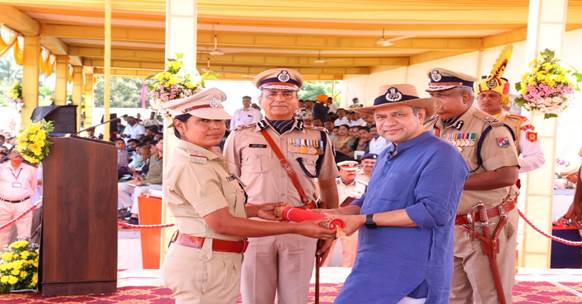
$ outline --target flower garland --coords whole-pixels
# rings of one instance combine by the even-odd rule
[[[177,54],[175,59],[169,59],[166,70],[149,77],[146,81],[151,95],[154,98],[151,104],[154,108],[159,109],[162,103],[172,100],[187,97],[199,92],[204,86],[204,80],[216,79],[216,76],[211,72],[206,72],[201,75],[197,72],[193,73],[189,73],[183,69],[183,54]]]
[[[530,62],[529,66],[531,70],[523,74],[521,81],[515,84],[516,89],[521,95],[515,99],[516,104],[529,111],[538,111],[544,114],[544,118],[548,118],[557,117],[559,113],[567,108],[568,104],[568,99],[578,88],[577,82],[582,81],[582,74],[561,66],[558,58],[555,57],[555,52],[545,48],[540,55]]]
[[[4,293],[13,290],[32,289],[36,289],[38,284],[39,249],[37,245],[25,240],[17,240],[9,245],[7,250],[0,256],[0,292]]]
[[[37,123],[33,123],[19,134],[16,138],[16,149],[26,161],[32,164],[38,164],[49,154],[50,143],[48,140],[48,134],[54,130],[53,124],[44,120]]]

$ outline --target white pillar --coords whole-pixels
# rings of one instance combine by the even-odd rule
[[[546,232],[551,233],[552,224],[553,181],[557,123],[556,119],[544,119],[543,114],[535,113],[532,116],[532,122],[536,128],[545,156],[546,161],[544,166],[529,173],[527,179],[527,186],[525,194],[526,200],[524,214]],[[558,57],[561,55],[565,30],[567,6],[568,0],[530,0],[526,47],[526,63],[528,63],[543,50],[547,48],[553,50]],[[519,266],[533,268],[549,268],[550,264],[551,242],[528,226],[524,232],[524,237],[520,247]]]
[[[182,53],[183,69],[190,72],[196,72],[196,54],[197,32],[197,0],[166,0],[166,19],[165,52],[166,64],[168,59],[175,58],[177,53]],[[172,150],[176,147],[177,139],[174,135],[173,128],[164,127],[164,171],[168,167],[167,162]],[[161,255],[162,261],[172,232],[176,229],[164,229],[161,239]],[[162,219],[163,223],[171,221],[171,215],[168,213],[164,202],[162,210]],[[165,117],[164,126],[168,126],[172,122]]]

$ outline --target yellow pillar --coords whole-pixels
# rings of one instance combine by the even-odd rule
[[[24,36],[23,63],[23,74],[22,87],[23,101],[24,103],[21,114],[21,125],[23,128],[27,126],[31,123],[30,117],[34,109],[38,104],[39,90],[39,63],[41,54],[40,51],[40,36]]]
[[[68,55],[56,55],[55,58],[56,81],[55,86],[55,105],[66,105],[67,91],[68,62]]]
[[[544,152],[546,161],[544,166],[528,173],[524,214],[545,231],[551,233],[552,226],[553,178],[554,174],[556,137],[556,119],[543,119],[543,114],[536,113],[532,114],[532,122],[535,126]],[[561,56],[565,30],[567,6],[567,0],[530,0],[526,48],[526,62],[528,63],[543,50],[547,48],[554,50],[557,56]],[[529,227],[526,227],[520,253],[519,263],[521,267],[536,268],[549,268],[550,264],[551,242]]]
[[[94,80],[94,71],[93,67],[85,67],[84,70],[85,77],[84,94],[84,107],[85,111],[84,120],[84,129],[93,125],[92,118],[92,113],[94,106],[93,94]]]
[[[103,105],[104,109],[103,120],[104,122],[109,120],[110,114],[110,100],[111,78],[111,15],[112,9],[111,0],[105,0],[105,13],[104,44],[104,86]],[[103,140],[109,141],[110,137],[110,124],[104,124]]]
[[[73,105],[77,105],[77,116],[76,120],[77,124],[77,131],[80,131],[81,120],[80,116],[81,112],[82,99],[83,87],[83,81],[82,66],[73,66],[73,84],[72,97]]]
[[[166,0],[165,56],[167,64],[169,58],[175,58],[177,53],[183,54],[183,63],[186,70],[193,71],[196,69],[197,15],[197,0]],[[176,146],[177,142],[177,138],[173,135],[173,129],[169,128],[164,128],[164,155],[168,156]],[[161,256],[162,260],[166,251],[173,229],[164,229],[161,239]],[[174,222],[164,206],[162,209],[162,216],[163,222]],[[164,170],[169,167],[167,166],[168,157],[164,157]],[[164,125],[168,126],[172,122],[165,118]]]

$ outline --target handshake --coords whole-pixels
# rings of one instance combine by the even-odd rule
[[[263,219],[279,221],[300,222],[310,221],[315,223],[324,228],[334,230],[339,234],[344,232],[341,229],[345,227],[344,222],[340,219],[329,214],[318,212],[317,209],[308,209],[293,207],[285,203],[266,203],[268,204],[256,205],[252,205],[256,210],[256,216]]]

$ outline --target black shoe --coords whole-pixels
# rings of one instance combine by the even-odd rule
[[[131,216],[131,212],[126,208],[123,208],[118,210],[118,219],[123,219]]]
[[[138,225],[139,223],[138,218],[132,217],[130,217],[127,221],[128,224],[134,225]]]

